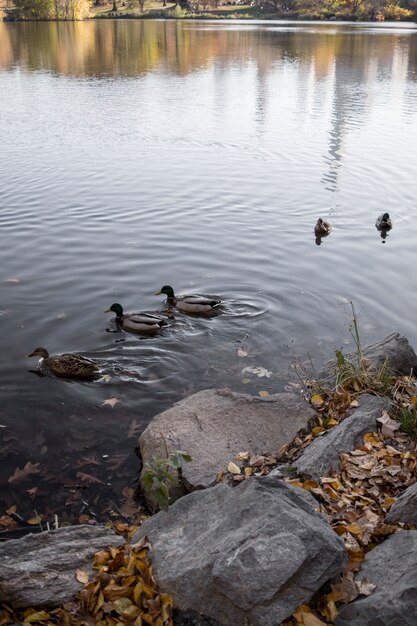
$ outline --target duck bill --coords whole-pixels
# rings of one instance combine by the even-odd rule
[[[111,308],[107,308],[107,309],[103,311],[105,312],[108,313],[106,312],[111,312]]]
[[[163,294],[162,293],[161,289],[160,291],[159,291],[154,294],[155,296]]]
[[[27,355],[27,359],[28,358],[35,356],[35,354],[33,351],[31,354]]]

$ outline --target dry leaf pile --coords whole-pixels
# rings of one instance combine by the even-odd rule
[[[123,626],[172,626],[173,601],[170,595],[159,591],[152,573],[152,569],[147,560],[148,543],[144,540],[132,546],[126,545],[119,548],[110,547],[106,550],[96,553],[92,567],[99,572],[89,581],[88,573],[79,569],[75,573],[77,580],[85,585],[77,600],[54,610],[48,611],[29,608],[19,613],[4,605],[0,605],[0,626],[15,622],[43,626]]]
[[[334,624],[338,605],[350,602],[359,596],[367,596],[373,592],[375,585],[366,579],[354,581],[354,573],[358,571],[366,553],[391,534],[397,531],[400,526],[410,528],[404,524],[388,525],[383,522],[389,509],[403,490],[417,481],[417,446],[414,439],[400,432],[400,423],[385,412],[377,420],[381,431],[364,434],[363,443],[351,451],[340,455],[340,473],[329,477],[322,477],[319,483],[311,480],[287,480],[290,484],[310,491],[319,502],[318,509],[328,520],[332,528],[343,539],[348,556],[348,565],[339,583],[325,586],[308,606],[304,604],[296,610],[291,619],[284,622],[282,626],[320,626]],[[281,451],[286,459],[296,458],[302,449],[306,447],[314,436],[319,436],[325,427],[332,427],[338,423],[335,409],[338,405],[344,411],[349,406],[358,406],[358,402],[347,392],[338,392],[323,398],[317,394],[312,397],[312,404],[321,414],[318,423],[306,437],[299,437],[286,449]],[[398,378],[390,396],[394,402],[393,415],[402,407],[412,408],[417,405],[416,380],[409,377]],[[331,416],[326,424],[325,414]],[[327,403],[330,398],[330,411]]]

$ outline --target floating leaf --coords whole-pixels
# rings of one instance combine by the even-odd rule
[[[27,480],[30,475],[40,473],[39,467],[39,463],[31,464],[33,463],[29,462],[21,469],[17,467],[13,474],[8,480],[9,483],[22,481]]]
[[[261,367],[260,367],[249,366],[242,369],[242,374],[249,373],[253,374],[259,377],[260,378],[264,377],[269,378],[273,375],[273,372]]]
[[[136,419],[133,419],[130,424],[128,429],[127,438],[130,438],[137,437],[140,431],[140,426],[137,421]]]
[[[258,390],[258,395],[261,397],[268,397],[270,395],[268,391],[264,390],[260,390],[259,392]]]
[[[121,401],[115,397],[112,397],[107,399],[102,402],[102,406],[109,406],[113,408],[114,408],[115,405]]]
[[[241,346],[237,348],[236,353],[239,357],[243,358],[247,356],[248,356],[248,351],[246,350]]]
[[[83,570],[79,569],[77,569],[75,573],[76,580],[81,583],[84,584],[88,583],[89,579],[89,576],[87,572]]]
[[[104,484],[103,481],[96,477],[92,475],[85,473],[81,472],[77,472],[76,476],[81,480],[86,482],[93,483]]]

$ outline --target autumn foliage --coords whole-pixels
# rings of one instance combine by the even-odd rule
[[[12,608],[5,605],[0,606],[0,626],[18,621],[24,624],[36,624],[40,626],[54,626],[58,624],[65,626],[122,626],[126,624],[133,626],[172,626],[173,601],[170,595],[159,591],[155,582],[147,557],[148,546],[145,539],[134,545],[125,545],[119,548],[110,548],[96,553],[92,568],[98,572],[90,581],[88,572],[78,569],[74,574],[78,581],[85,585],[79,596],[75,601],[50,611],[29,608],[21,612],[15,612]]]

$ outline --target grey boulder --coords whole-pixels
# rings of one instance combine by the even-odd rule
[[[153,418],[139,439],[140,451],[145,466],[153,457],[165,457],[176,450],[188,451],[192,458],[191,462],[184,464],[182,475],[185,491],[210,487],[214,483],[218,472],[226,468],[239,452],[248,451],[254,455],[275,452],[294,438],[299,429],[306,427],[309,419],[316,413],[300,396],[289,393],[281,393],[262,398],[225,390],[208,389],[194,394],[175,404],[169,409]],[[186,492],[171,492],[172,500]],[[148,502],[152,507],[152,501],[148,498]]]
[[[376,547],[366,555],[360,571],[354,579],[361,581],[365,578],[377,586],[371,595],[358,599],[344,607],[335,621],[335,626],[411,626],[416,626],[417,622],[417,531],[401,531],[389,537],[384,543]]]
[[[75,578],[76,568],[92,573],[91,562],[94,553],[111,545],[120,546],[124,539],[108,529],[84,525],[79,525],[36,534],[30,534],[23,538],[8,541],[0,545],[0,602],[6,602],[14,608],[39,607],[55,607],[72,599],[83,586]]]
[[[363,357],[367,360],[369,371],[377,371],[383,366],[386,360],[388,369],[392,374],[410,375],[417,366],[417,356],[414,350],[406,338],[398,333],[393,332],[378,342],[366,346],[362,351]],[[325,364],[319,374],[319,378],[322,384],[326,386],[334,386],[336,381],[335,371],[336,372],[334,359]],[[344,356],[356,363],[357,355],[353,352]]]
[[[219,622],[224,626],[243,626],[246,620],[254,626],[275,626],[291,614],[296,607],[305,602],[331,577],[341,572],[347,560],[342,541],[330,528],[322,516],[315,511],[317,503],[311,495],[288,485],[276,478],[262,477],[247,480],[233,488],[221,483],[208,490],[194,492],[177,501],[166,513],[159,513],[145,522],[133,540],[147,536],[153,546],[152,561],[155,576],[162,589],[173,595],[175,606],[182,610],[193,610]]]
[[[385,523],[390,524],[401,522],[408,524],[417,524],[417,482],[415,484],[409,487],[398,497],[385,518]]]
[[[339,424],[323,435],[314,439],[299,458],[293,465],[297,470],[298,474],[304,478],[317,480],[322,476],[329,475],[334,469],[337,473],[340,469],[339,460],[340,453],[349,451],[362,442],[362,437],[365,433],[376,430],[376,420],[381,414],[384,409],[388,410],[391,405],[387,398],[374,396],[369,394],[364,394],[358,397],[359,407],[351,411],[349,415]]]

